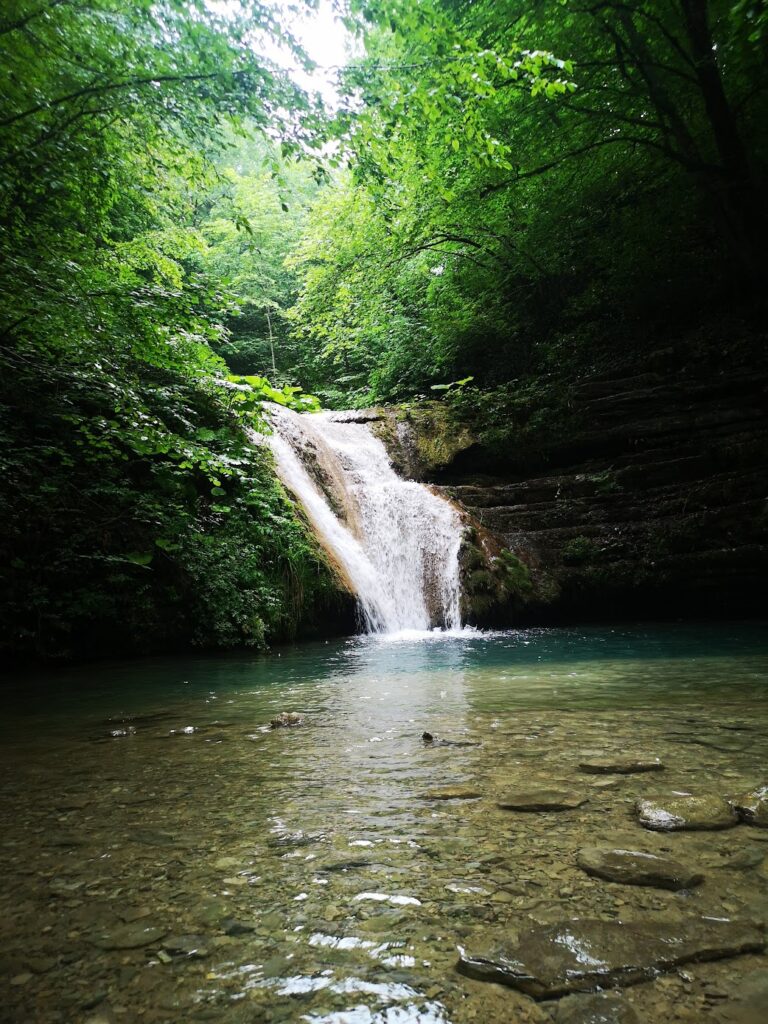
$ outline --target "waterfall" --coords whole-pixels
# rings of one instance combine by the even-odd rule
[[[360,416],[352,413],[299,414],[276,405],[268,414],[274,431],[268,438],[281,480],[303,506],[319,538],[357,596],[367,633],[392,633],[404,630],[460,629],[459,551],[462,537],[462,521],[453,506],[420,483],[399,478],[391,464],[384,445]]]

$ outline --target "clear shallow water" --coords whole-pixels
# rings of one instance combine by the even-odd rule
[[[79,1021],[102,1011],[124,1020],[306,1021],[327,1023],[504,1021],[540,1012],[506,991],[455,974],[456,948],[492,932],[574,916],[728,914],[768,912],[767,831],[742,826],[722,833],[655,834],[641,829],[631,817],[635,798],[679,791],[733,795],[768,779],[768,632],[764,626],[706,624],[361,638],[286,648],[272,655],[160,659],[100,665],[9,681],[1,730],[3,746],[0,921],[5,975],[14,980],[2,1009],[9,1021]],[[706,884],[689,895],[614,885],[587,877],[573,863],[579,847],[605,840],[653,851],[666,849],[707,871]],[[496,809],[500,791],[534,784],[569,785],[590,798],[575,812],[521,815]],[[665,773],[599,780],[578,772],[579,757],[628,752],[662,757]],[[706,966],[726,995],[706,1010],[708,1020],[721,1021],[744,972],[767,966],[763,957]],[[656,982],[628,993],[650,1020],[663,1020],[676,992]],[[427,798],[431,789],[452,785],[477,787],[477,800],[438,802]],[[285,709],[305,716],[301,728],[269,730],[269,718]],[[151,940],[134,948],[103,948],[132,936],[148,927]],[[421,743],[423,730],[463,745],[433,747]],[[747,853],[748,868],[727,868],[735,849]]]

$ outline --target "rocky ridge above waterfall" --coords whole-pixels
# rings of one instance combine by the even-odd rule
[[[682,617],[690,614],[749,615],[759,609],[768,565],[768,468],[765,455],[768,438],[768,372],[745,368],[735,361],[728,367],[701,362],[681,366],[679,350],[649,354],[642,366],[618,366],[521,399],[493,423],[462,414],[461,405],[438,402],[383,409],[376,427],[400,473],[434,485],[463,507],[472,526],[463,554],[467,620],[485,624],[565,618],[640,616]],[[497,584],[500,562],[515,566],[515,580],[506,588]]]

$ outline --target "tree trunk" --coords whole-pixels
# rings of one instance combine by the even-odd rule
[[[768,232],[768,225],[763,192],[755,177],[747,149],[740,135],[735,117],[726,94],[717,60],[717,53],[709,24],[707,0],[680,0],[684,20],[697,80],[721,166],[721,179],[714,189],[730,231],[732,244],[737,247],[739,261],[750,284],[758,288],[766,282],[762,252]]]

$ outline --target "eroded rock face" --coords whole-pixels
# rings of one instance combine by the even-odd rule
[[[551,622],[552,612],[572,617],[609,618],[618,612],[676,616],[679,610],[714,610],[721,614],[752,614],[763,598],[768,552],[764,506],[768,472],[765,455],[768,426],[765,373],[735,362],[713,376],[707,360],[692,363],[682,348],[679,374],[653,364],[619,366],[598,378],[574,380],[543,398],[538,392],[527,409],[518,403],[498,429],[471,438],[444,408],[441,417],[392,409],[389,415],[397,421],[384,438],[394,462],[406,476],[444,486],[447,494],[530,567],[535,590],[531,602],[510,601],[508,608],[475,606],[477,624],[519,623],[521,615]]]
[[[741,819],[749,824],[760,827],[768,828],[768,786],[763,786],[736,799],[732,804]]]
[[[576,858],[580,868],[590,875],[623,884],[648,886],[675,891],[694,887],[704,880],[703,874],[691,870],[679,862],[673,859],[635,850],[616,849],[608,847],[592,847],[581,850]]]
[[[521,933],[516,943],[508,945],[502,939],[483,950],[461,950],[457,968],[461,973],[476,979],[505,984],[538,999],[550,999],[576,992],[628,986],[648,979],[660,972],[669,972],[686,963],[722,959],[765,949],[765,933],[752,923],[696,918],[669,921],[662,918],[641,922],[604,921],[595,919],[578,919],[530,929]]]
[[[635,811],[639,822],[646,828],[655,831],[715,830],[732,827],[739,821],[736,811],[724,798],[717,796],[671,796],[667,798],[637,800]]]
[[[575,809],[586,803],[588,798],[582,794],[569,790],[550,788],[532,788],[530,789],[505,793],[497,802],[497,806],[503,809],[522,812],[555,812]]]
[[[592,758],[583,760],[579,764],[579,770],[591,774],[628,774],[652,772],[664,770],[664,766],[658,757],[654,759],[640,758]]]

